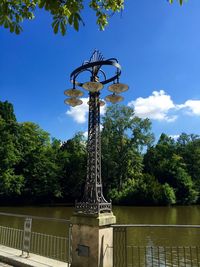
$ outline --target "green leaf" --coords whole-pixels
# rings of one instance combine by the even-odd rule
[[[15,32],[18,36],[19,35],[21,30],[19,26],[17,24],[15,28]]]
[[[69,24],[72,25],[74,17],[74,16],[73,12],[68,19]]]
[[[51,24],[54,29],[55,26],[57,22],[58,24],[58,19],[55,19],[52,24]]]
[[[3,25],[4,24],[4,20],[3,17],[0,17],[0,25]]]
[[[60,23],[61,31],[62,35],[64,36],[66,32],[66,25],[63,21]]]
[[[9,28],[9,21],[7,20],[4,21],[4,26],[5,28]]]
[[[54,29],[54,33],[57,34],[58,32],[59,25],[59,21],[57,21],[53,28]]]
[[[45,0],[39,0],[38,5],[39,8],[43,8],[45,4]]]
[[[74,19],[74,27],[77,32],[79,29],[79,21],[77,16],[75,14]]]
[[[15,30],[15,27],[12,23],[10,26],[10,31],[12,34]]]
[[[17,23],[21,21],[22,20],[21,16],[18,15],[20,14],[16,14],[15,16],[16,20]]]

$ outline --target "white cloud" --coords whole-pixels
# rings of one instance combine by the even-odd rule
[[[188,114],[193,115],[195,115],[200,116],[200,100],[187,100],[185,103],[178,106],[180,110],[181,109],[186,109],[187,112],[188,110]]]
[[[88,111],[89,107],[87,103],[89,100],[89,98],[81,98],[81,99],[83,102],[83,104],[75,107],[70,107],[70,109],[65,113],[68,115],[72,117],[77,123],[82,124],[86,122],[88,118],[87,119],[88,113]],[[100,108],[100,114],[103,115],[105,114],[106,109],[106,105],[104,105],[104,106]]]
[[[104,106],[100,107],[100,114],[103,115],[104,115],[106,111],[107,105],[105,104]],[[101,125],[100,126],[101,128]]]
[[[140,97],[135,100],[128,103],[128,106],[134,107],[136,117],[137,116],[143,118],[148,118],[161,121],[169,121],[167,122],[175,121],[177,117],[176,115],[170,115],[168,114],[170,110],[175,109],[176,109],[176,105],[173,102],[170,95],[167,95],[164,90],[159,90],[161,91],[153,91],[152,93],[149,97],[145,98]]]
[[[193,115],[200,116],[200,100],[193,100],[189,99],[183,104],[175,104],[171,98],[172,97],[163,90],[158,91],[153,91],[151,95],[145,98],[140,97],[135,100],[129,102],[127,106],[133,107],[135,111],[135,115],[141,118],[147,118],[160,121],[173,122],[178,118],[178,111],[185,110],[187,115]],[[88,118],[88,106],[87,101],[88,103],[89,98],[81,98],[83,104],[79,106],[74,107],[70,107],[66,114],[72,117],[74,121],[80,124],[87,122]],[[104,115],[106,111],[106,105],[101,107],[100,111],[101,115]],[[86,137],[86,131],[85,134]]]
[[[181,136],[177,134],[178,135],[169,135],[169,137],[174,138],[172,139],[176,140]]]
[[[87,103],[89,99],[87,98],[81,98],[81,99],[83,102],[83,104],[75,107],[70,107],[70,109],[65,113],[68,115],[72,117],[76,122],[81,124],[86,122],[87,118],[88,109],[88,105]]]
[[[83,132],[83,135],[87,140],[88,136],[88,131],[84,131],[86,132]]]

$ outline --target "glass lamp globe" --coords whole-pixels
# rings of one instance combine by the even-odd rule
[[[127,91],[129,87],[128,86],[128,85],[120,83],[116,83],[111,85],[108,87],[109,92],[110,91],[118,94],[126,91]]]
[[[84,102],[83,101],[74,97],[70,97],[72,98],[68,98],[64,100],[64,103],[69,105],[73,107],[80,105]]]
[[[93,93],[96,92],[100,91],[103,87],[103,86],[104,85],[99,82],[87,82],[83,84],[82,87],[87,90]]]
[[[114,104],[123,100],[124,98],[121,96],[114,94],[110,95],[109,95],[105,97],[106,101],[108,101]]]
[[[73,88],[66,90],[64,92],[65,95],[72,97],[79,97],[83,96],[83,92],[77,89]]]

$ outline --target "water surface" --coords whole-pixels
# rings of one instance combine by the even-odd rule
[[[200,225],[200,206],[197,205],[193,206],[162,207],[133,207],[117,206],[113,207],[114,216],[116,215],[118,224],[174,224],[179,225],[183,224],[192,225]],[[190,245],[195,246],[200,244],[200,229],[190,229],[192,228],[184,229],[160,228],[155,229],[153,228],[138,228],[130,227],[128,231],[127,239],[129,244],[138,245],[153,245],[186,246]],[[74,210],[72,207],[65,207],[0,207],[0,212],[31,215],[66,219],[70,219]],[[66,236],[68,227],[65,224],[45,221],[33,220],[33,231],[38,232],[43,232],[50,234],[61,236]],[[16,228],[23,228],[23,221],[21,218],[2,216],[0,216],[0,225],[8,226]]]

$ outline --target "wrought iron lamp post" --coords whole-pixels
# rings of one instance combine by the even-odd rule
[[[111,202],[106,201],[103,195],[101,173],[101,147],[100,124],[100,106],[102,106],[106,103],[100,99],[100,91],[103,87],[103,85],[113,82],[107,89],[113,93],[105,97],[105,100],[114,103],[120,102],[124,98],[118,94],[127,90],[128,90],[128,86],[119,82],[119,78],[121,74],[121,67],[116,58],[104,59],[101,53],[97,50],[95,50],[89,61],[85,61],[83,65],[74,70],[70,75],[70,79],[74,87],[63,92],[70,98],[65,99],[65,103],[74,107],[83,103],[78,97],[83,96],[83,92],[75,87],[77,86],[81,87],[90,92],[89,93],[89,102],[88,137],[88,149],[87,170],[87,174],[83,198],[80,202],[76,202],[75,207],[76,212],[85,214],[89,214],[112,213],[112,207]],[[90,72],[90,81],[83,83],[77,80],[79,76],[84,72]],[[110,66],[115,68],[114,76],[108,77],[102,68],[106,66]],[[101,82],[100,80],[99,75],[103,76]]]

